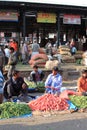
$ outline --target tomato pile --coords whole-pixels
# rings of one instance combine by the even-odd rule
[[[44,111],[59,110],[67,110],[68,109],[68,105],[66,101],[66,100],[52,94],[45,94],[40,97],[36,99],[29,102],[29,106],[33,111],[36,110]]]

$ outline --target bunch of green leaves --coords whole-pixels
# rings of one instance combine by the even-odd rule
[[[69,96],[71,101],[76,107],[81,108],[87,108],[87,96]]]
[[[76,62],[77,64],[81,64],[82,59],[77,59]]]
[[[41,81],[42,82],[37,82],[36,86],[37,84],[37,87],[41,87],[44,88],[45,84],[45,83]]]
[[[30,114],[31,112],[31,110],[28,105],[24,104],[20,104],[12,102],[6,102],[1,104],[0,105],[0,119],[6,118],[17,117],[27,114]]]
[[[44,92],[45,90],[45,86],[44,88],[45,84],[45,83],[41,81],[42,82],[37,82],[36,86],[37,84],[37,88],[38,92]]]
[[[36,88],[36,86],[37,88],[36,83],[30,81],[26,78],[24,78],[24,82],[26,83],[29,88]]]

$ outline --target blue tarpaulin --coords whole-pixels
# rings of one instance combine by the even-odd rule
[[[10,117],[11,118],[25,118],[32,117],[32,113],[30,114],[26,114],[18,116]],[[4,119],[0,119],[0,120],[9,119],[7,118],[2,118]]]
[[[77,110],[77,107],[69,100],[67,100],[68,105],[69,103],[69,108],[67,109],[71,110],[69,109]]]

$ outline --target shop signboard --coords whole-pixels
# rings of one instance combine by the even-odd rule
[[[18,13],[17,12],[5,11],[0,11],[0,21],[18,21]]]
[[[80,25],[81,23],[81,19],[80,15],[74,15],[68,14],[64,14],[63,19],[63,24],[73,24]]]
[[[56,14],[52,13],[41,13],[41,12],[37,14],[37,22],[40,23],[56,23]]]

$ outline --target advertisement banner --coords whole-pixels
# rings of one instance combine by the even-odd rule
[[[73,24],[80,25],[81,23],[81,19],[80,15],[73,15],[65,14],[63,17],[63,24]]]
[[[5,11],[0,11],[0,21],[18,21],[18,13],[17,12]]]
[[[56,23],[56,14],[52,13],[38,13],[37,16],[37,22],[40,23]]]

